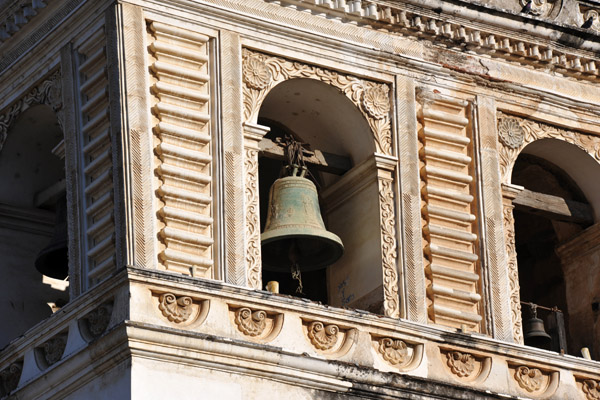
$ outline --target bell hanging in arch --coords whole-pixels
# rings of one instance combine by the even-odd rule
[[[268,213],[264,231],[261,236],[263,268],[270,271],[279,272],[289,271],[292,264],[297,266],[300,271],[312,271],[324,268],[332,264],[342,256],[344,249],[341,239],[336,235],[326,230],[320,211],[317,190],[313,182],[304,177],[305,168],[301,168],[298,176],[298,166],[292,169],[291,175],[276,180],[272,186],[269,193]]]
[[[525,344],[533,347],[550,350],[552,337],[545,331],[543,319],[537,318],[537,306],[533,304],[530,304],[531,317],[523,322],[523,327]]]

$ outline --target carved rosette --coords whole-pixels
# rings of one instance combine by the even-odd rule
[[[57,70],[49,77],[10,107],[4,114],[0,114],[0,152],[6,140],[8,131],[12,124],[20,114],[32,106],[39,104],[45,104],[51,106],[57,116],[58,122],[61,128],[65,125],[63,123],[62,84],[61,71]]]
[[[512,149],[520,147],[523,143],[524,139],[524,133],[523,129],[519,124],[519,123],[516,119],[507,117],[503,117],[498,120],[498,135],[500,140],[502,144]]]
[[[596,161],[600,162],[600,138],[592,135],[588,135],[573,131],[555,127],[551,125],[512,116],[510,118],[516,121],[523,130],[524,134],[524,139],[520,146],[513,148],[506,145],[500,141],[499,151],[501,178],[503,183],[510,183],[511,179],[512,169],[519,154],[524,147],[536,140],[548,138],[558,139],[577,146],[594,158]],[[499,120],[507,117],[502,112],[498,112],[498,116]]]
[[[334,86],[347,96],[363,114],[372,130],[377,152],[388,155],[393,155],[390,119],[391,109],[391,103],[389,97],[389,85],[363,80],[353,76],[340,74],[333,71],[256,52],[243,48],[242,76],[244,84],[243,90],[244,98],[244,121],[249,122],[255,122],[261,105],[271,88],[284,81],[295,78],[306,78],[318,80]]]
[[[586,396],[586,400],[600,400],[600,382],[596,380],[590,379],[585,379],[581,381],[581,383],[583,392]]]
[[[164,317],[166,317],[170,322],[179,323],[185,322],[191,317],[193,301],[190,296],[182,296],[178,297],[171,293],[165,293],[159,296],[159,305],[158,307]]]
[[[23,363],[22,361],[18,361],[11,364],[6,368],[0,372],[0,396],[6,395],[17,388],[21,375],[22,371]]]
[[[453,374],[457,375],[458,377],[463,378],[470,376],[475,370],[476,364],[475,358],[470,354],[466,353],[462,353],[458,351],[451,351],[446,354],[447,364]]]
[[[267,313],[263,310],[258,310],[254,311],[248,308],[240,308],[235,313],[235,322],[239,330],[245,335],[253,337],[259,336],[265,331],[267,319]]]

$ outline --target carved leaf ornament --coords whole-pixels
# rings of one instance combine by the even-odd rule
[[[339,327],[333,324],[325,325],[321,322],[312,322],[308,327],[308,336],[311,342],[317,349],[322,350],[329,350],[335,346],[338,340]]]
[[[401,364],[407,361],[409,355],[408,348],[407,344],[403,341],[398,339],[387,338],[383,338],[378,341],[379,345],[378,350],[384,359],[393,365]]]
[[[188,320],[192,312],[192,308],[193,300],[188,296],[177,297],[171,293],[166,293],[159,296],[159,308],[164,316],[171,322],[180,323]]]
[[[515,374],[515,379],[521,388],[525,389],[529,392],[539,391],[542,387],[544,380],[544,376],[540,369],[534,368],[530,368],[525,366],[521,366],[516,369]]]
[[[235,313],[235,322],[241,332],[246,335],[254,337],[262,334],[266,327],[267,312],[260,310],[254,311],[248,308],[239,308]]]
[[[586,398],[589,400],[600,400],[600,382],[593,380],[584,380],[582,383],[582,389],[585,394],[586,394]]]
[[[244,121],[249,122],[255,122],[261,105],[268,93],[269,89],[282,82],[290,79],[299,78],[315,79],[335,87],[354,103],[366,119],[373,133],[377,153],[392,155],[392,144],[390,119],[391,107],[389,86],[385,84],[366,81],[350,75],[344,75],[337,72],[244,49],[243,52],[242,75],[244,95]]]
[[[475,358],[471,354],[458,352],[459,351],[452,351],[447,354],[447,364],[450,369],[452,373],[462,378],[470,376],[474,372],[476,365]]]

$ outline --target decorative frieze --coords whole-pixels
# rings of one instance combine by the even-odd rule
[[[390,100],[390,89],[388,85],[365,80],[349,75],[345,75],[329,70],[244,49],[243,54],[244,110],[244,121],[252,123],[256,122],[261,104],[271,88],[286,80],[296,78],[306,78],[318,80],[336,87],[350,99],[365,117],[372,131],[377,153],[388,155],[393,154],[390,120],[391,105]]]
[[[151,85],[154,101],[152,112],[158,121],[154,127],[156,159],[155,164],[158,208],[158,235],[161,241],[158,257],[161,265],[166,270],[199,277],[213,277],[214,244],[213,209],[213,163],[211,129],[211,108],[209,46],[209,37],[158,22],[151,22],[149,26]]]
[[[474,173],[475,169],[472,157],[472,129],[470,119],[470,105],[468,101],[441,96],[422,89],[418,94],[421,107],[418,112],[420,147],[419,153],[421,162],[423,231],[425,243],[425,270],[428,281],[427,293],[429,302],[429,315],[431,322],[480,333],[483,310],[481,306],[479,259],[478,251],[479,240],[476,211],[476,190]]]
[[[155,307],[161,316],[166,320],[178,326],[188,326],[192,324],[201,324],[205,319],[208,314],[210,304],[208,300],[201,299],[191,295],[177,294],[172,292],[152,291],[151,293]]]
[[[76,83],[79,140],[78,140],[80,159],[80,201],[83,211],[82,220],[84,239],[81,244],[84,256],[83,265],[84,287],[91,287],[112,274],[116,265],[115,254],[115,226],[114,221],[112,152],[107,70],[106,43],[104,27],[102,27],[76,49],[75,60],[77,76]]]

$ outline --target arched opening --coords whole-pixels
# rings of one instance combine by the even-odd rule
[[[378,193],[374,164],[370,174],[364,173],[350,184],[348,178],[371,158],[375,150],[371,130],[363,115],[347,97],[333,86],[311,79],[294,79],[283,82],[272,89],[261,106],[257,122],[270,128],[263,142],[277,143],[287,135],[303,143],[306,148],[325,158],[325,163],[308,164],[309,176],[318,188],[321,212],[326,228],[341,238],[345,248],[345,255],[332,266],[315,271],[302,273],[303,293],[296,293],[297,283],[288,272],[274,272],[263,269],[263,282],[278,281],[281,293],[303,297],[331,305],[365,309],[369,311],[380,312],[383,298],[381,294],[381,269],[376,262],[368,262],[381,256],[379,245],[373,246],[370,242],[373,237],[379,238]],[[259,156],[259,176],[261,216],[261,233],[265,226],[269,190],[280,174],[283,164],[281,159],[262,151]]]
[[[512,183],[525,187],[514,201],[515,235],[525,341],[528,345],[581,356],[581,348],[593,346],[593,326],[584,327],[579,323],[581,305],[593,303],[593,293],[583,289],[579,273],[574,266],[575,261],[561,254],[560,249],[565,244],[582,235],[594,222],[597,211],[591,202],[595,199],[593,186],[599,183],[600,167],[587,153],[575,146],[556,139],[543,139],[528,145],[517,158],[512,173]],[[540,325],[534,326],[530,325],[536,315],[544,322],[543,329],[551,338],[546,338]],[[590,267],[598,273],[600,265]],[[587,315],[593,313],[590,306]],[[564,329],[560,326],[564,319]]]
[[[64,199],[65,187],[64,152],[62,148],[63,134],[51,106],[37,105],[29,108],[20,115],[9,130],[0,156],[0,248],[2,278],[0,282],[0,291],[4,300],[0,304],[0,313],[5,320],[0,331],[0,348],[47,316],[68,301],[68,282],[56,280],[42,275],[35,267],[36,256],[50,243],[54,233],[57,203]]]

